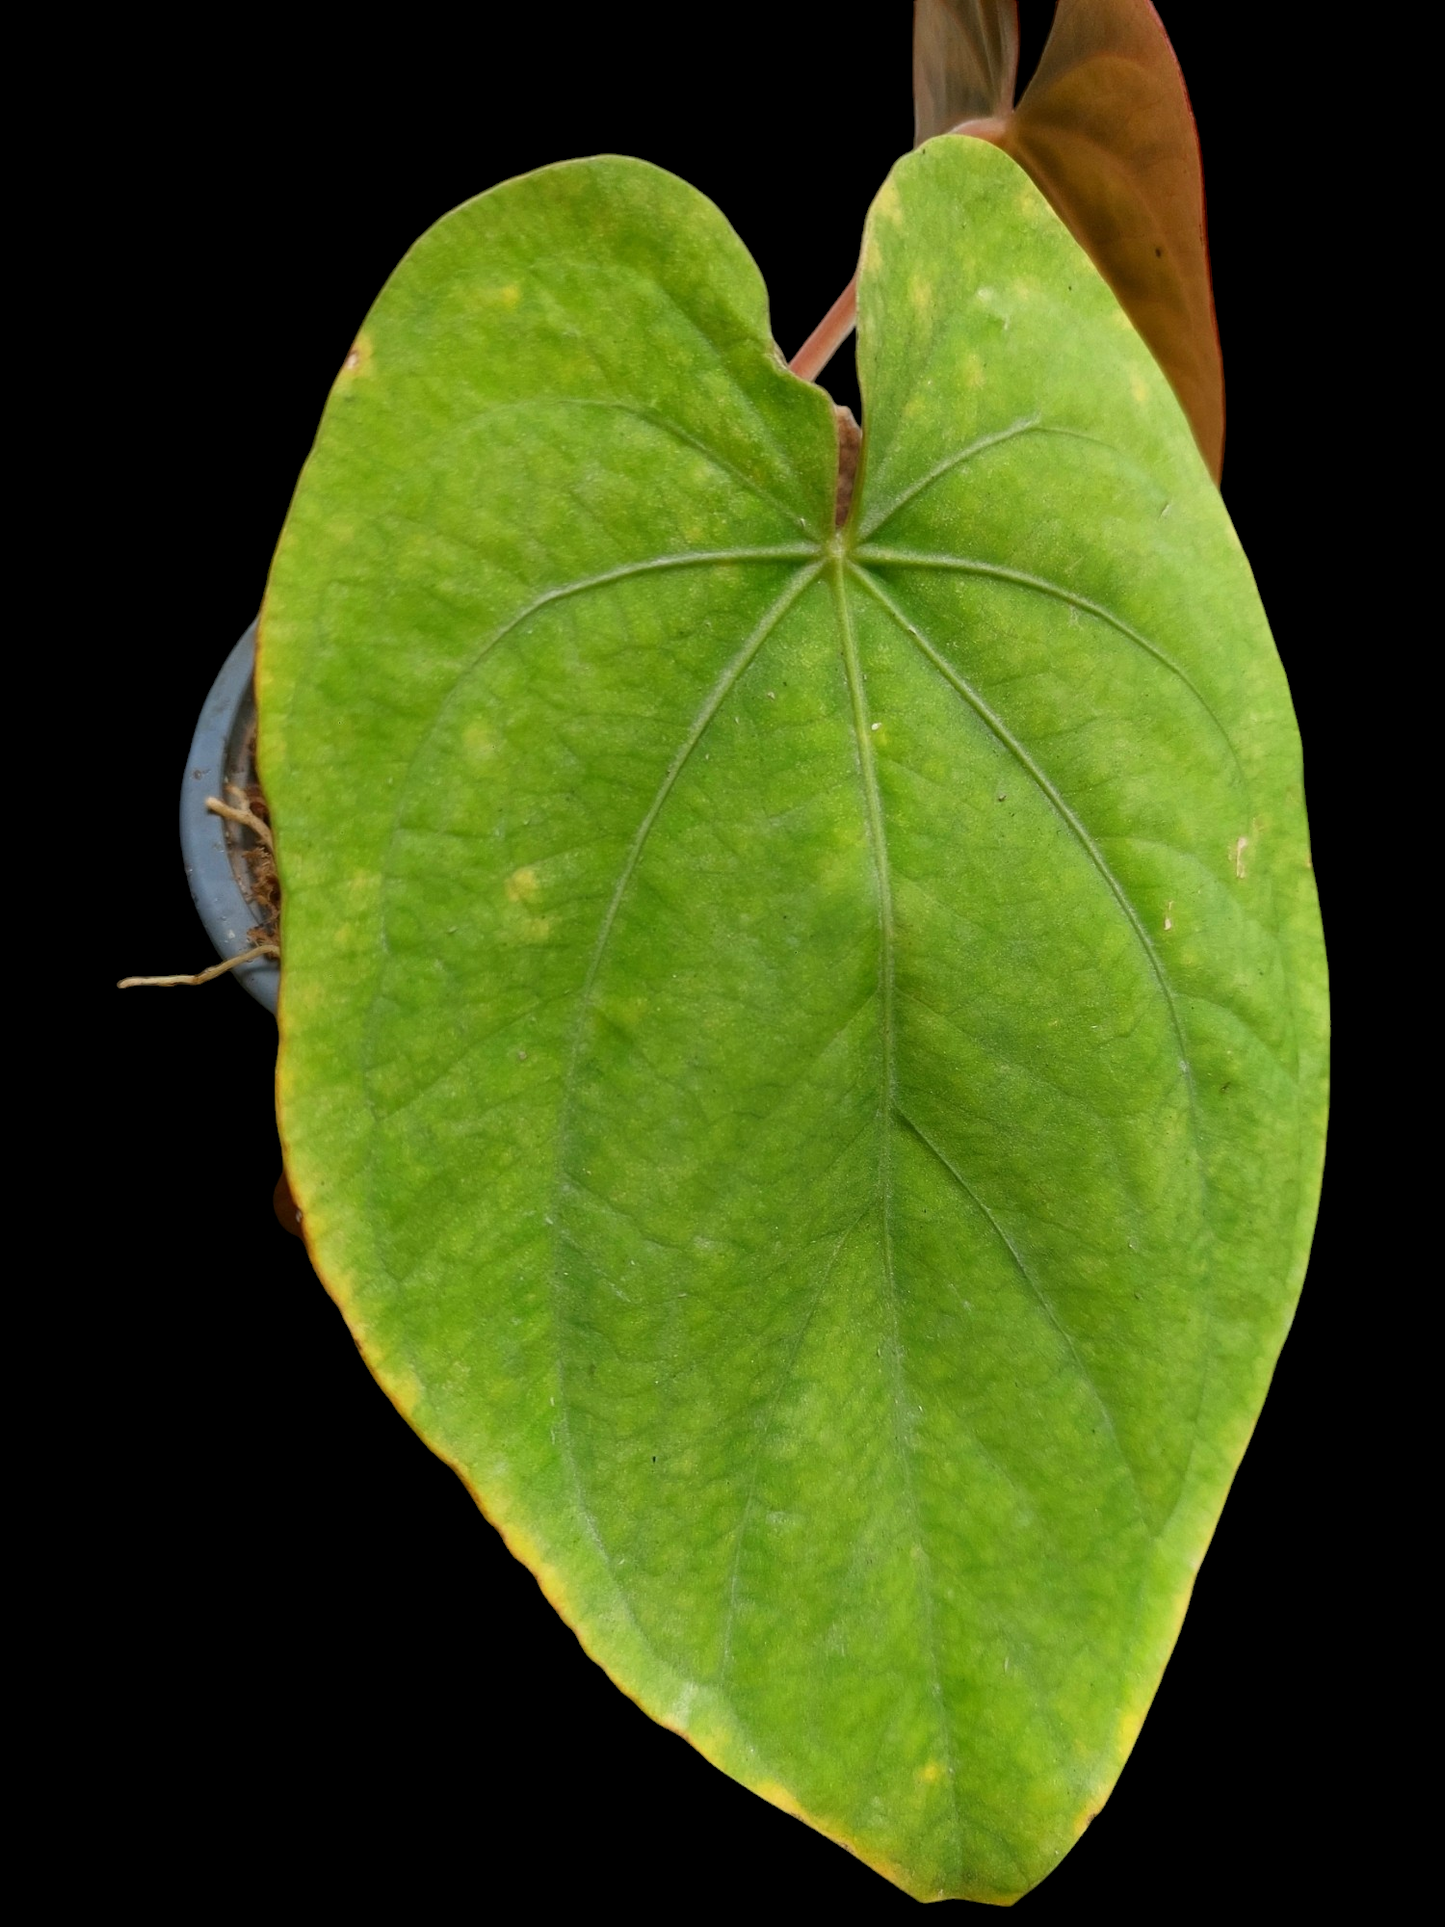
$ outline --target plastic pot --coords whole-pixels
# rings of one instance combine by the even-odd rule
[[[224,960],[255,946],[252,931],[265,922],[265,910],[255,897],[246,852],[257,846],[251,830],[228,821],[206,808],[209,796],[237,802],[227,786],[243,791],[254,778],[250,748],[255,718],[253,678],[257,624],[253,622],[232,649],[212,686],[198,720],[182,785],[180,815],[181,848],[188,882],[199,916],[216,950]],[[274,1014],[279,986],[279,966],[272,958],[257,958],[229,973],[247,992]]]

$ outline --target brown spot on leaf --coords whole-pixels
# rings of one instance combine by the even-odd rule
[[[353,374],[365,371],[370,362],[372,353],[371,344],[364,332],[353,343],[342,364],[342,375]]]

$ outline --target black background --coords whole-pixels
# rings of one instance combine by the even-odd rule
[[[108,1066],[96,1160],[113,1206],[103,1225],[102,1298],[73,1311],[101,1356],[108,1397],[77,1481],[93,1623],[94,1688],[78,1733],[83,1812],[110,1811],[116,1891],[430,1906],[453,1881],[487,1906],[559,1913],[624,1904],[650,1918],[707,1904],[895,1918],[912,1904],[848,1855],[742,1790],[645,1717],[595,1668],[447,1471],[376,1389],[299,1245],[274,1220],[273,1021],[234,986],[117,996],[107,985],[125,972],[197,968],[211,959],[179,869],[175,807],[190,730],[214,672],[260,602],[268,559],[330,384],[366,308],[411,240],[450,206],[503,178],[568,155],[633,152],[676,171],[716,199],[761,263],[783,351],[792,353],[852,272],[866,204],[912,133],[907,0],[870,0],[851,10],[533,7],[459,14],[419,5],[389,23],[328,13],[324,42],[294,13],[116,35],[88,240],[106,296],[89,303],[86,405],[105,426],[94,484],[109,545],[104,900],[122,908],[88,936],[82,1007]],[[1360,1359],[1344,1310],[1352,1236],[1349,1125],[1336,1129],[1315,1258],[1302,1307],[1159,1696],[1113,1799],[1060,1870],[1024,1904],[1041,1921],[1098,1905],[1139,1920],[1303,1906],[1348,1879],[1330,1840],[1346,1705],[1365,1691],[1337,1661],[1354,1606],[1338,1548],[1352,1508],[1337,1386]],[[1350,726],[1336,671],[1353,619],[1332,546],[1331,421],[1319,378],[1334,349],[1317,296],[1329,256],[1326,210],[1296,191],[1309,77],[1288,44],[1292,9],[1251,9],[1246,59],[1234,9],[1164,4],[1201,129],[1230,412],[1224,493],[1257,574],[1293,688],[1305,743],[1317,869],[1340,987],[1347,810],[1336,758]],[[1025,68],[1036,55],[1050,9],[1024,4]],[[858,407],[849,355],[824,383]]]

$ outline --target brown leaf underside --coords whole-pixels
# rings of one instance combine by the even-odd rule
[[[969,133],[996,142],[1029,173],[1103,274],[1170,380],[1215,480],[1221,473],[1224,432],[1224,389],[1207,250],[1202,174],[1196,130],[1182,74],[1159,17],[1147,0],[1058,0],[1054,23],[1036,72],[1016,109],[1011,107],[1019,51],[1015,0],[916,0],[914,39],[915,143],[970,122]]]

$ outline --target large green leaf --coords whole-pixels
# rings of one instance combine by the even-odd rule
[[[1014,161],[986,143],[939,139],[899,163],[869,217],[860,291],[864,466],[848,524],[834,534],[834,410],[776,357],[759,274],[716,208],[665,172],[619,158],[566,164],[503,185],[440,221],[400,265],[346,361],[280,545],[262,619],[261,754],[285,887],[279,1107],[288,1166],[316,1261],[386,1392],[463,1478],[596,1659],[645,1707],[740,1780],[838,1838],[914,1894],[1009,1899],[1047,1873],[1105,1798],[1147,1708],[1290,1318],[1312,1225],[1323,1129],[1324,979],[1291,704],[1246,564],[1177,401],[1105,285]]]

